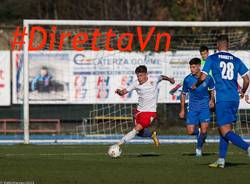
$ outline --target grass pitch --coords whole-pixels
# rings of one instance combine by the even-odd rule
[[[196,158],[193,153],[194,149],[194,144],[173,144],[171,145],[161,145],[158,150],[152,145],[127,145],[122,147],[123,153],[121,157],[117,159],[109,158],[106,154],[109,146],[99,145],[22,145],[0,146],[0,182],[31,182],[31,184],[92,184],[99,183],[108,184],[167,184],[225,184],[245,184],[250,183],[250,160],[245,153],[231,145],[229,149],[226,168],[222,169],[214,169],[208,168],[208,164],[216,160],[217,158],[218,144],[212,144],[205,145],[204,156],[200,158]]]

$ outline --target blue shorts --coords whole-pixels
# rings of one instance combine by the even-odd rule
[[[235,123],[237,120],[237,115],[239,104],[239,102],[231,101],[226,102],[226,101],[224,102],[217,102],[215,108],[216,106],[216,121],[218,126],[223,126],[223,125]]]
[[[189,125],[199,125],[201,123],[205,123],[203,122],[209,123],[210,121],[210,109],[202,109],[198,111],[188,111],[187,114],[186,124]]]

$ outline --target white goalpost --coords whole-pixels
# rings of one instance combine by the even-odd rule
[[[94,108],[90,113],[89,122],[83,125],[84,131],[88,130],[88,135],[102,134],[106,135],[113,134],[121,134],[126,132],[133,124],[133,117],[132,113],[134,106],[136,95],[132,94],[128,97],[121,99],[113,95],[109,87],[126,87],[133,78],[133,72],[132,67],[139,63],[153,65],[152,76],[162,74],[161,72],[165,72],[172,76],[177,76],[177,82],[182,83],[182,77],[188,73],[186,64],[182,70],[178,71],[178,66],[191,57],[195,56],[199,57],[197,49],[203,44],[208,45],[212,52],[214,48],[214,40],[215,36],[221,33],[228,34],[232,44],[234,53],[238,54],[246,59],[250,56],[244,49],[250,49],[245,47],[250,41],[250,21],[223,22],[179,21],[108,21],[98,20],[94,21],[88,20],[23,20],[23,26],[28,34],[24,37],[23,58],[23,89],[21,100],[23,104],[24,143],[29,145],[30,139],[30,104],[35,103],[42,103],[51,105],[58,104],[68,105],[81,104],[94,104]],[[51,74],[62,78],[63,82],[54,81],[55,89],[50,93],[51,97],[46,97],[47,93],[40,94],[32,91],[32,80],[35,75],[30,63],[32,54],[36,51],[29,51],[30,43],[30,31],[33,26],[40,26],[49,32],[45,32],[49,40],[39,52],[39,57],[47,57],[48,61],[45,65],[52,61],[53,57],[60,58],[64,62],[66,67],[59,63],[54,65]],[[136,32],[136,27],[142,27],[143,38],[147,36],[149,27],[155,27],[155,31],[152,35],[152,39],[144,52],[133,48],[129,53],[118,50],[119,40],[122,48],[129,42],[129,38],[122,41],[120,35],[125,32],[133,33]],[[79,32],[92,33],[86,36],[91,39],[96,28],[100,28],[100,36],[95,45],[101,48],[97,51],[93,51],[93,44],[90,40],[83,42],[86,46],[84,50],[73,50],[71,42]],[[250,116],[249,112],[246,108],[250,109],[243,103],[242,109],[239,113],[239,121],[242,122],[238,128],[241,133],[246,135],[250,134]],[[161,88],[159,103],[174,103],[178,102],[178,94],[166,94],[162,89],[168,90],[174,87],[164,83]],[[156,47],[157,31],[167,33],[171,35],[171,39],[169,51],[165,51],[166,41],[160,46],[162,40],[159,39],[158,46],[159,50],[155,51]],[[55,50],[64,45],[57,38],[61,37],[61,33],[65,33],[71,31],[71,35],[67,37],[63,49],[58,52],[66,54],[60,57]],[[104,36],[108,31],[108,29],[112,29],[114,36],[108,41],[114,49],[109,51],[105,51],[106,43]],[[90,66],[88,61],[102,62],[109,63],[113,62],[110,66],[106,65]],[[133,64],[124,66],[119,63],[122,58],[125,63],[128,56]],[[89,72],[99,72],[99,76],[86,76]],[[41,41],[41,35],[38,34],[38,41],[32,43],[37,46]],[[50,52],[54,54],[51,58],[43,53],[49,53]],[[93,85],[101,81],[98,89]],[[52,34],[55,35],[52,49]],[[67,66],[67,60],[71,62],[75,63]],[[116,81],[125,81],[124,85],[119,83]],[[68,95],[63,92],[66,90],[70,91]],[[57,26],[57,30],[53,30],[52,26]],[[102,71],[107,70],[107,77]],[[139,40],[133,39],[133,44]],[[35,61],[36,53],[32,57]],[[72,73],[79,76],[72,77]],[[166,61],[164,64],[157,61]],[[97,103],[93,100],[98,97]],[[85,38],[83,34],[78,37]],[[102,60],[97,60],[100,58],[106,58]],[[82,84],[77,87],[78,82]],[[85,55],[90,54],[89,58]],[[137,47],[136,44],[131,47]],[[114,80],[109,78],[113,76]],[[120,57],[115,58],[114,55]],[[38,61],[42,63],[42,59]],[[74,89],[74,92],[69,90]]]

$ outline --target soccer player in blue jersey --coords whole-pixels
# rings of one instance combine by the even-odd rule
[[[200,77],[196,84],[194,84],[192,88],[195,89],[202,84],[205,80],[211,69],[215,81],[216,97],[216,114],[217,124],[219,127],[220,138],[219,149],[219,159],[213,163],[209,165],[209,167],[216,168],[224,168],[225,164],[225,159],[227,151],[229,141],[238,147],[246,151],[250,158],[250,148],[248,144],[238,135],[232,131],[233,125],[237,119],[237,114],[239,103],[239,99],[244,97],[246,91],[249,85],[248,69],[241,60],[228,52],[229,42],[227,35],[220,35],[217,40],[217,46],[218,52],[208,57],[205,64]],[[243,86],[239,94],[238,90],[238,86],[237,82],[238,74],[240,74],[243,79]]]
[[[185,77],[181,97],[181,110],[179,114],[180,118],[185,118],[185,106],[186,94],[189,93],[189,104],[187,110],[186,127],[188,135],[196,135],[197,139],[196,156],[202,156],[202,148],[204,143],[207,136],[207,130],[209,125],[210,119],[210,108],[214,108],[214,96],[213,89],[215,88],[213,79],[211,76],[207,76],[203,84],[196,89],[192,91],[192,85],[197,82],[199,76],[201,72],[201,60],[198,58],[192,58],[189,63],[191,72],[192,73]],[[200,131],[199,129],[200,126]]]
[[[201,45],[199,49],[199,51],[201,58],[201,67],[203,67],[205,63],[205,61],[209,54],[209,50],[207,46],[203,45]],[[170,90],[169,93],[170,94],[172,95],[178,91],[178,89],[180,89],[183,85],[183,81],[182,81],[179,83]]]

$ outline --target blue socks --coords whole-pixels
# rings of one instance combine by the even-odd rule
[[[220,136],[219,149],[219,158],[223,158],[224,159],[226,157],[228,146],[229,141],[224,137],[222,136]]]
[[[151,137],[152,133],[150,132],[148,128],[146,128],[140,131],[139,132],[137,135],[137,136],[144,137]]]
[[[196,135],[198,139],[199,132],[199,129],[196,127],[194,130],[193,135]]]
[[[204,133],[200,133],[197,138],[197,148],[200,149],[201,149],[204,143],[207,136],[207,133],[203,134]]]
[[[236,134],[232,131],[229,131],[229,133],[228,131],[224,137],[229,140],[235,145],[240,148],[246,151],[247,151],[249,147],[248,143],[245,142],[240,136]]]
[[[201,149],[204,143],[207,136],[207,133],[204,134],[200,133],[199,128],[196,127],[194,130],[193,136],[194,135],[196,135],[197,139],[197,148],[200,149]]]
[[[219,158],[223,158],[223,160],[226,156],[228,147],[229,140],[230,141],[235,145],[240,148],[246,151],[248,150],[249,146],[240,136],[236,134],[232,131],[230,131],[223,137],[224,136],[220,136],[219,151]]]

